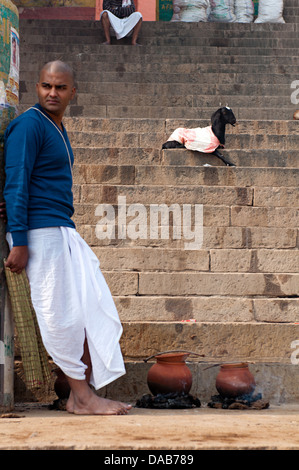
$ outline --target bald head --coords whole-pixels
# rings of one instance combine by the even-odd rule
[[[36,85],[36,89],[40,105],[52,118],[61,127],[61,121],[67,106],[74,97],[76,90],[74,84],[74,77],[72,68],[67,64],[61,61],[55,61],[45,64],[40,73],[39,81]]]
[[[73,70],[68,64],[64,62],[59,60],[56,60],[46,63],[41,70],[40,74],[41,76],[43,72],[54,74],[60,73],[67,74],[71,77],[72,83],[73,86],[74,84],[74,74]]]

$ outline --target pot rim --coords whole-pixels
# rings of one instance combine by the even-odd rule
[[[221,364],[221,366],[220,367],[224,369],[241,368],[248,368],[248,363],[244,362],[241,362],[237,363],[231,363]]]
[[[169,351],[166,351],[154,354],[143,360],[145,362],[149,361],[149,360],[154,358],[156,359],[161,356],[170,355],[178,355],[178,353],[187,354],[187,358],[190,355],[201,356],[199,357],[204,357],[204,355],[203,354],[199,354],[191,351],[181,350],[173,350]]]
[[[189,353],[179,352],[181,353],[168,353],[156,356],[155,357],[157,361],[163,362],[180,363],[184,361],[189,355]]]

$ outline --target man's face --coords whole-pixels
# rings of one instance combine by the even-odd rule
[[[67,106],[75,94],[75,90],[72,78],[69,73],[59,72],[54,72],[43,70],[40,75],[40,79],[36,86],[36,89],[40,105],[51,115],[58,117],[62,117]]]

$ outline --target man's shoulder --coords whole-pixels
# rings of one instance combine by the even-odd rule
[[[42,120],[41,120],[38,112],[32,107],[27,110],[21,114],[11,121],[6,130],[6,134],[8,134],[13,130],[18,128],[27,129],[32,129],[32,130],[36,129],[40,130],[40,127],[42,123]]]

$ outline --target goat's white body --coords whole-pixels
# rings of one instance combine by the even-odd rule
[[[176,141],[184,145],[187,149],[195,151],[199,151],[205,153],[212,153],[219,147],[220,143],[218,139],[215,135],[212,130],[212,126],[207,126],[209,127],[201,128],[188,129],[184,128],[177,128],[171,135],[167,141]]]

